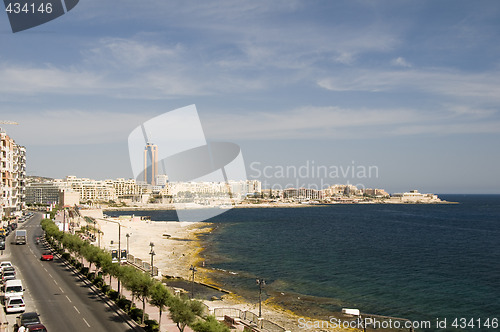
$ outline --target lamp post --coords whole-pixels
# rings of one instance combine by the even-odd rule
[[[153,251],[154,245],[153,241],[152,243],[151,241],[150,244],[151,249],[149,254],[151,255],[151,277],[155,276],[154,275],[153,270],[153,258],[155,254],[154,249]]]
[[[192,270],[192,287],[191,298],[194,298],[194,285],[195,273],[197,270],[195,266],[191,265],[189,269],[191,272]]]
[[[258,284],[259,286],[259,317],[261,317],[261,301],[262,287],[265,286],[265,280],[261,278],[256,279],[257,286]]]
[[[127,256],[128,258],[129,250],[129,242],[130,234],[128,233],[126,234],[127,248]]]
[[[118,226],[118,264],[121,264],[121,226],[120,222],[116,221],[108,220],[110,222],[118,224],[119,228]],[[118,284],[117,288],[118,294],[122,294],[120,292],[120,278],[118,278]]]

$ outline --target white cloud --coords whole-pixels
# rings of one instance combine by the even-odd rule
[[[482,98],[497,102],[500,101],[500,72],[474,73],[462,72],[455,70],[449,70],[436,68],[425,70],[389,71],[377,70],[352,70],[347,73],[341,73],[337,76],[320,79],[317,82],[318,86],[331,91],[397,91],[404,90],[409,92],[422,91],[438,95],[444,95],[459,98],[467,97]]]
[[[473,112],[468,112],[459,116],[447,109],[429,111],[405,108],[397,109],[371,109],[367,108],[353,109],[348,109],[337,107],[316,107],[310,106],[279,112],[253,112],[249,114],[221,114],[210,117],[203,123],[210,138],[225,139],[366,139],[381,137],[393,137],[420,134],[433,134],[437,135],[461,133],[465,134],[476,133],[500,133],[500,122],[485,113],[481,117]]]
[[[396,66],[409,68],[413,66],[402,57],[399,57],[394,59],[391,62],[392,65]]]

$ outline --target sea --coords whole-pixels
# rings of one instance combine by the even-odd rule
[[[405,318],[417,322],[431,322],[431,328],[420,329],[432,331],[499,331],[500,309],[500,195],[439,195],[440,198],[458,204],[341,204],[287,208],[235,208],[207,221],[213,225],[213,231],[202,236],[201,240],[204,250],[201,254],[206,268],[215,269],[212,280],[222,287],[234,291],[250,301],[258,301],[259,289],[255,279],[264,279],[263,299],[301,314],[327,321],[332,313],[338,313],[343,308],[357,308],[363,313]],[[175,211],[106,212],[113,216],[127,214],[148,215],[154,220],[175,220]]]

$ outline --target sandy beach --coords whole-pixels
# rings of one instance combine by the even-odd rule
[[[121,249],[127,249],[127,234],[129,234],[128,241],[129,253],[135,257],[139,258],[146,262],[150,262],[150,242],[154,243],[154,266],[158,267],[162,276],[183,278],[190,281],[192,276],[189,267],[195,265],[197,270],[195,280],[216,286],[210,279],[211,270],[203,267],[203,263],[198,254],[203,250],[198,240],[198,236],[212,231],[212,225],[205,223],[166,221],[159,222],[142,220],[138,217],[102,218],[102,211],[88,211],[82,210],[82,215],[88,215],[95,218],[101,231],[100,246],[109,250],[118,249],[118,221],[121,226],[121,238],[120,245]],[[297,330],[297,321],[300,317],[287,310],[274,305],[263,303],[262,310],[263,317],[291,331]],[[241,297],[233,293],[223,295],[220,300],[203,302],[211,309],[218,308],[235,308],[245,311],[251,311],[258,314],[258,303],[248,303]]]

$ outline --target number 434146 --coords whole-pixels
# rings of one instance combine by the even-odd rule
[[[52,3],[42,3],[39,5],[35,5],[34,3],[30,4],[24,3],[25,4],[17,3],[9,3],[7,7],[6,6],[6,10],[9,14],[13,13],[16,14],[23,13],[27,13],[25,14],[31,13],[35,14],[36,13],[45,13],[49,14],[52,13]]]

